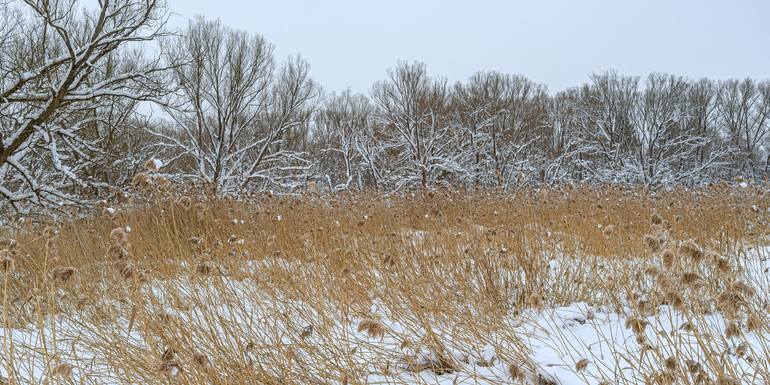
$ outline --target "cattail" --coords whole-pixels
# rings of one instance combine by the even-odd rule
[[[663,222],[663,218],[657,213],[653,213],[650,218],[650,223],[653,225],[657,226],[662,224]]]
[[[77,269],[73,267],[55,267],[51,272],[52,279],[56,282],[63,283],[67,283],[71,282],[78,273]]]
[[[126,226],[127,227],[122,227],[114,228],[110,233],[110,239],[113,245],[125,246],[128,242],[128,235],[130,232],[130,227]]]
[[[633,333],[639,335],[643,333],[646,328],[649,324],[649,322],[640,318],[636,317],[628,317],[625,322],[625,328],[632,330]]]
[[[584,358],[576,362],[575,366],[575,370],[579,372],[585,370],[587,367],[589,363],[590,362],[586,359]]]
[[[741,335],[741,331],[739,326],[734,322],[730,322],[725,330],[725,336],[728,338],[733,337],[737,337]]]
[[[384,337],[386,330],[384,325],[379,321],[370,319],[366,319],[361,321],[357,329],[359,333],[364,332],[371,338],[377,338],[381,339]]]
[[[512,380],[517,381],[523,381],[526,377],[524,370],[518,365],[516,364],[511,364],[508,369],[508,371],[510,375]]]

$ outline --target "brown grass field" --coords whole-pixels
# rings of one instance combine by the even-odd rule
[[[768,245],[770,196],[765,188],[714,188],[653,193],[613,188],[529,189],[506,195],[498,192],[438,192],[397,195],[358,193],[282,197],[265,195],[235,201],[149,189],[92,217],[59,223],[22,223],[7,232],[0,246],[0,288],[2,330],[1,383],[347,384],[379,383],[582,384],[770,384],[770,349]],[[555,335],[553,330],[595,330],[597,346],[615,346],[592,312],[617,320],[625,348],[607,351],[580,344],[580,334]],[[573,329],[548,326],[545,313],[580,303],[595,309]],[[531,337],[547,329],[548,350],[560,352],[558,364],[543,361],[534,353],[544,345]]]

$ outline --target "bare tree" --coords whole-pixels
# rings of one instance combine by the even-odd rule
[[[734,168],[741,174],[756,174],[756,166],[764,155],[768,155],[766,149],[762,147],[766,142],[770,128],[770,81],[758,83],[748,78],[742,81],[734,80],[725,81],[720,85],[719,100],[719,118],[722,126],[731,143],[737,151],[734,157]]]
[[[390,151],[395,152],[397,160],[392,166],[397,169],[398,180],[393,181],[397,189],[407,186],[417,185],[426,188],[438,180],[461,170],[452,147],[453,135],[447,111],[449,100],[449,92],[445,81],[432,79],[428,75],[424,64],[419,63],[409,64],[404,63],[389,71],[389,80],[375,84],[373,91],[374,99],[380,109],[378,118],[391,144]]]
[[[633,158],[640,182],[647,186],[668,185],[703,174],[718,161],[718,156],[711,154],[701,162],[695,164],[690,161],[698,151],[710,143],[710,137],[698,135],[698,131],[690,131],[688,100],[690,85],[686,79],[674,76],[654,73],[648,77],[644,89],[635,100],[631,120],[636,138]]]
[[[182,36],[169,40],[164,46],[166,59],[170,62],[180,61],[184,63],[174,70],[174,82],[178,90],[168,102],[167,113],[178,128],[178,133],[151,131],[163,141],[154,146],[165,153],[169,163],[176,162],[194,164],[188,169],[182,169],[178,176],[203,181],[219,192],[230,192],[248,188],[262,188],[268,185],[280,185],[290,182],[296,171],[306,170],[308,166],[303,154],[292,149],[287,140],[293,130],[304,129],[312,108],[312,101],[318,91],[310,78],[308,65],[299,58],[289,60],[276,75],[274,70],[273,49],[261,36],[233,30],[223,26],[219,21],[206,21],[200,17],[192,22]]]
[[[366,138],[372,135],[371,117],[374,111],[374,107],[365,95],[354,95],[348,89],[338,95],[331,95],[326,101],[316,116],[316,139],[321,157],[320,161],[325,164],[323,171],[332,191],[349,189],[355,178],[359,188],[363,187],[365,175],[370,168],[365,159],[366,152],[364,145]],[[335,172],[335,168],[339,168],[342,164],[342,172]]]
[[[496,72],[479,72],[472,77],[466,85],[455,86],[455,110],[459,113],[458,122],[464,133],[464,143],[472,146],[474,169],[483,170],[477,179],[491,185],[507,188],[519,178],[514,178],[514,174],[525,169],[531,171],[540,160],[545,137],[545,129],[548,125],[548,97],[546,88],[521,76],[507,75]]]
[[[24,0],[19,8],[9,10],[5,4],[4,16],[16,20],[15,28],[0,33],[0,80],[0,196],[19,212],[25,210],[29,203],[47,207],[87,203],[81,190],[103,184],[82,174],[100,155],[99,139],[86,133],[105,121],[102,115],[93,112],[106,107],[116,98],[127,100],[156,100],[164,88],[157,75],[163,69],[156,60],[135,61],[132,65],[109,67],[108,60],[130,46],[137,46],[162,36],[167,14],[164,4],[161,0],[124,0],[102,1],[92,11],[80,10],[77,0]]]

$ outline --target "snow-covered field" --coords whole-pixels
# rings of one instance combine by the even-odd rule
[[[519,384],[556,385],[655,384],[767,384],[770,377],[770,247],[766,246],[767,223],[761,201],[745,201],[757,218],[726,226],[722,219],[741,209],[724,199],[710,201],[711,211],[699,210],[698,205],[662,206],[675,225],[655,214],[641,223],[628,219],[649,214],[648,203],[635,197],[613,209],[598,208],[593,194],[576,201],[567,198],[529,206],[503,205],[494,199],[467,202],[478,214],[468,220],[464,204],[434,200],[403,203],[361,200],[355,210],[322,202],[298,207],[294,200],[272,202],[263,207],[210,205],[207,212],[196,211],[200,205],[169,206],[127,214],[114,209],[102,219],[44,232],[42,237],[23,239],[0,255],[2,305],[0,375],[5,383],[88,384],[186,383],[239,384]]]
[[[187,329],[185,345],[206,344],[214,337],[229,356],[237,356],[254,365],[270,362],[269,355],[290,354],[307,368],[323,369],[338,351],[348,351],[347,361],[334,364],[358,369],[359,378],[340,377],[320,371],[314,375],[328,378],[327,383],[412,384],[489,384],[522,383],[557,384],[633,384],[666,383],[665,376],[672,371],[688,372],[690,383],[697,383],[700,374],[716,379],[723,368],[730,367],[730,376],[746,384],[763,384],[768,378],[770,339],[766,326],[758,332],[725,333],[730,322],[717,312],[696,316],[663,304],[644,316],[627,304],[622,309],[578,303],[556,308],[527,309],[507,315],[494,333],[473,338],[461,325],[432,324],[428,331],[425,322],[374,300],[366,317],[345,317],[340,309],[329,309],[328,314],[315,314],[301,298],[278,298],[262,290],[248,278],[214,277],[205,280],[194,278],[152,282],[142,288],[147,299],[141,312],[154,313],[173,336],[175,329]],[[59,381],[79,383],[123,383],[132,379],[141,383],[146,374],[125,372],[111,365],[111,355],[129,353],[138,361],[155,359],[170,381],[187,375],[186,367],[205,360],[207,365],[217,365],[210,359],[217,351],[175,352],[160,360],[147,357],[160,341],[147,339],[146,327],[119,315],[98,325],[91,314],[63,309],[59,314],[19,328],[0,329],[4,350],[0,371],[6,379],[12,367],[17,377],[32,384]],[[756,250],[744,257],[743,270],[757,290],[757,303],[770,304],[768,250]],[[111,303],[106,298],[100,306],[114,308],[116,314],[133,314],[135,308],[127,303]],[[310,268],[282,262],[283,267],[299,272]],[[438,341],[443,351],[430,350],[432,338]],[[258,274],[263,264],[250,264],[250,273]],[[338,313],[340,318],[325,318]],[[559,276],[558,268],[550,273]]]

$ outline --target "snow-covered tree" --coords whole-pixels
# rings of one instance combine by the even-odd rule
[[[374,111],[374,107],[366,95],[354,94],[347,90],[339,94],[330,95],[325,101],[322,108],[318,111],[315,120],[315,139],[320,157],[319,162],[320,171],[332,190],[345,190],[354,185],[359,188],[363,188],[367,180],[375,180],[376,176],[372,174],[370,163],[367,159],[370,155],[367,146],[371,141],[373,135],[372,124],[372,115]]]
[[[389,143],[388,151],[392,153],[394,160],[391,164],[395,171],[396,180],[391,181],[396,189],[413,186],[428,187],[463,170],[454,147],[454,136],[447,109],[449,102],[449,90],[444,80],[437,80],[428,76],[425,65],[421,63],[408,64],[403,63],[388,72],[389,76],[387,81],[377,83],[373,90],[373,97],[379,108],[377,118]]]
[[[176,90],[167,103],[166,112],[173,122],[173,130],[152,130],[153,134],[162,140],[153,147],[180,170],[177,176],[207,183],[213,190],[223,193],[294,184],[300,178],[296,176],[309,168],[308,159],[291,142],[291,138],[304,135],[318,89],[310,78],[308,64],[299,58],[292,58],[276,72],[273,55],[273,47],[260,36],[227,28],[218,21],[207,21],[199,17],[191,22],[182,35],[164,43],[165,55],[170,62],[183,62],[173,70],[173,80]]]
[[[0,4],[5,22],[0,29],[0,192],[0,205],[24,212],[32,205],[48,208],[89,203],[89,189],[106,185],[89,173],[102,158],[102,138],[99,131],[110,119],[101,113],[113,104],[116,98],[134,101],[155,100],[163,90],[158,74],[162,69],[156,60],[143,60],[140,55],[132,55],[134,60],[115,60],[121,56],[129,55],[130,48],[140,49],[143,44],[162,35],[168,13],[161,0],[105,0],[84,9],[77,0],[25,0],[21,2]],[[130,114],[136,104],[130,103],[121,107],[120,115]]]
[[[756,82],[750,79],[746,79],[742,81],[732,80],[722,82],[720,86],[718,108],[721,127],[735,150],[733,158],[734,168],[737,173],[742,175],[746,174],[753,175],[759,171],[759,165],[768,161],[770,156],[767,143],[770,132],[770,81]]]

